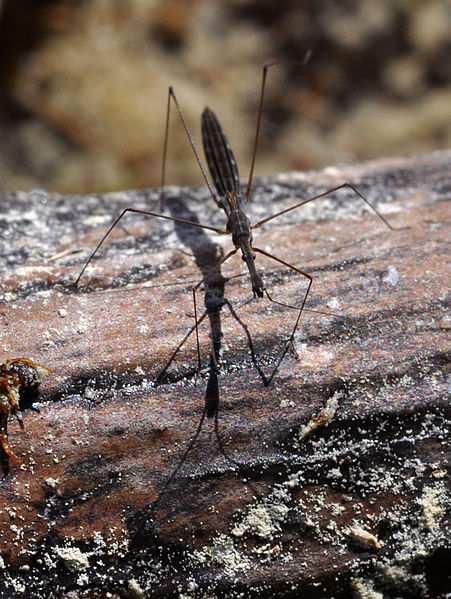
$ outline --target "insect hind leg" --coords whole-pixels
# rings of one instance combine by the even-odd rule
[[[266,377],[267,381],[264,386],[269,386],[279,369],[281,363],[292,346],[293,348],[295,335],[298,328],[313,281],[313,277],[307,273],[303,271],[283,260],[265,251],[255,247],[251,248],[256,252],[261,254],[274,261],[287,267],[308,280],[308,285],[303,297],[301,304],[297,307],[298,311],[296,318],[289,337],[276,361],[276,364],[269,377]],[[266,295],[271,302],[271,295]]]

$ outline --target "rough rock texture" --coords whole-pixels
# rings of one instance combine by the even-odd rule
[[[451,152],[303,173],[291,173],[257,182],[249,213],[253,222],[342,181],[355,182],[397,230],[390,231],[347,190],[275,220],[255,232],[255,244],[310,273],[314,281],[307,307],[337,315],[304,314],[295,342],[298,358],[288,353],[271,387],[264,389],[250,359],[246,340],[234,320],[223,311],[223,363],[221,369],[219,431],[228,459],[219,452],[212,423],[206,421],[197,443],[153,510],[152,506],[195,431],[202,412],[206,371],[196,377],[196,348],[193,334],[160,387],[153,382],[174,348],[194,322],[190,288],[205,272],[205,256],[220,243],[228,251],[230,239],[166,221],[136,216],[127,217],[75,290],[69,286],[110,221],[125,207],[159,210],[155,191],[126,192],[100,196],[64,197],[40,191],[2,194],[0,222],[1,295],[0,361],[23,355],[52,369],[43,382],[39,413],[24,406],[25,433],[11,421],[9,442],[22,463],[0,482],[0,597],[276,597],[435,597],[451,591],[449,528],[449,328],[448,297]],[[226,283],[226,294],[250,329],[263,370],[269,372],[293,321],[293,309],[253,300],[247,276]],[[168,188],[167,213],[223,227],[225,220],[204,190]],[[257,258],[273,297],[289,305],[302,299],[305,281],[277,263]],[[204,367],[209,353],[207,324],[199,332]],[[239,258],[222,269],[225,276],[244,272]]]

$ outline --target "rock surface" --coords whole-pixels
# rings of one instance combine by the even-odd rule
[[[195,446],[156,506],[152,507],[194,433],[202,413],[206,371],[196,377],[196,346],[193,334],[161,385],[153,383],[174,348],[193,324],[192,284],[201,278],[209,251],[231,247],[230,239],[185,226],[134,215],[126,218],[82,279],[78,290],[69,285],[114,216],[127,206],[158,211],[158,193],[146,190],[84,197],[59,196],[42,191],[2,194],[0,222],[1,295],[0,361],[23,355],[52,369],[43,382],[39,413],[24,406],[25,432],[11,421],[8,440],[22,463],[0,482],[0,597],[196,597],[200,596],[289,597],[435,597],[451,591],[449,575],[449,379],[450,323],[448,307],[451,152],[443,152],[407,159],[394,159],[312,173],[290,173],[258,181],[248,212],[253,223],[298,201],[345,181],[353,181],[395,227],[391,232],[347,190],[272,221],[255,232],[255,245],[308,272],[314,280],[307,307],[336,315],[304,314],[295,341],[297,355],[287,354],[271,386],[265,389],[252,365],[243,332],[226,312],[221,315],[224,336],[220,386],[219,432],[228,458],[219,451],[212,422],[206,421]],[[244,303],[253,296],[246,275],[228,281],[225,292],[250,330],[263,371],[270,371],[294,320],[293,310],[264,301]],[[167,214],[221,227],[225,220],[204,190],[168,188]],[[291,304],[301,300],[307,284],[285,267],[257,257],[274,299]],[[209,353],[208,326],[200,327],[200,347],[204,367]],[[244,272],[239,258],[223,267],[224,277]]]

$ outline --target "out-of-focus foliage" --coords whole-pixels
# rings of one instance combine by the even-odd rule
[[[217,112],[241,164],[242,178],[246,176],[253,142],[262,64],[270,59],[296,62],[310,48],[314,54],[304,71],[288,62],[270,72],[257,174],[315,167],[326,164],[451,146],[451,5],[445,0],[349,0],[345,2],[278,0],[234,0],[222,3],[203,0],[4,0],[0,5],[0,170],[4,188],[43,186],[62,191],[87,191],[159,185],[167,86],[173,84],[194,135],[199,139],[199,117],[206,104]],[[168,184],[201,183],[201,179],[179,122],[174,117],[169,151]]]

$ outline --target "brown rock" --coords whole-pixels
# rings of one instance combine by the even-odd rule
[[[20,354],[52,369],[43,382],[39,413],[24,410],[24,433],[11,421],[9,442],[24,464],[0,482],[0,551],[5,567],[0,587],[2,596],[57,597],[76,592],[79,597],[134,596],[141,591],[146,597],[212,594],[222,596],[347,597],[364,578],[372,589],[394,589],[399,595],[406,584],[428,593],[437,588],[433,568],[449,555],[449,465],[447,382],[450,344],[445,285],[449,277],[448,204],[451,153],[438,153],[409,159],[390,160],[308,174],[293,173],[258,182],[249,210],[252,222],[339,182],[352,179],[397,229],[390,232],[346,192],[276,220],[255,232],[255,243],[314,276],[308,307],[341,314],[336,317],[304,313],[295,343],[299,358],[287,354],[271,387],[264,388],[251,363],[246,340],[231,318],[222,313],[224,359],[220,376],[219,430],[226,452],[239,466],[226,460],[217,449],[212,423],[207,421],[197,443],[154,510],[152,506],[195,431],[202,412],[205,375],[195,378],[196,350],[194,339],[183,349],[166,382],[157,387],[152,384],[171,352],[193,323],[190,287],[202,277],[196,263],[218,240],[165,221],[130,216],[75,291],[68,286],[112,218],[127,205],[157,210],[157,194],[151,191],[81,197],[62,197],[41,192],[2,195],[2,283],[0,362]],[[293,321],[293,310],[259,301],[236,307],[250,329],[263,369],[268,372]],[[171,189],[167,213],[220,226],[224,220],[204,191]],[[305,282],[259,257],[258,262],[275,297],[291,304],[302,297]],[[251,298],[248,278],[240,276],[226,284],[226,296],[232,300]],[[369,530],[381,544],[377,554],[350,539],[350,528]],[[335,410],[306,437],[301,433],[334,399]],[[203,362],[209,353],[207,325],[199,331]],[[222,273],[237,273],[243,266],[239,259]]]

